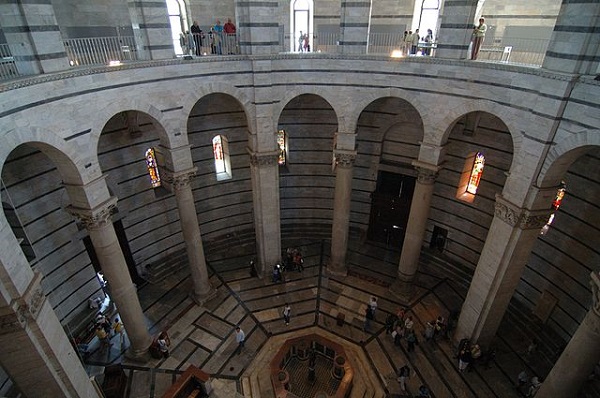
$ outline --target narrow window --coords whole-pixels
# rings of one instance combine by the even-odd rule
[[[218,135],[213,138],[212,142],[213,146],[213,154],[215,162],[215,166],[216,176],[218,181],[230,179],[232,178],[228,142],[225,136]]]
[[[465,161],[457,191],[456,197],[461,200],[472,203],[477,192],[482,176],[485,163],[485,156],[480,152],[472,153]]]
[[[563,181],[560,188],[557,191],[555,198],[553,201],[552,206],[554,212],[550,214],[549,218],[546,224],[542,228],[540,232],[541,235],[545,235],[548,231],[550,227],[554,220],[556,211],[558,210],[561,204],[566,192],[566,185]]]
[[[279,130],[277,133],[277,146],[279,151],[278,164],[281,166],[285,166],[287,162],[287,135],[285,131],[286,130]]]
[[[149,177],[150,175],[151,184],[153,188],[157,188],[161,186],[161,181],[157,163],[156,161],[155,152],[153,148],[149,148],[146,152],[145,156]]]
[[[482,153],[478,152],[475,157],[468,185],[467,186],[466,191],[474,195],[476,194],[480,182],[484,167],[485,162],[485,158]]]

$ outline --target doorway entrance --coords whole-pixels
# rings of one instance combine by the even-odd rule
[[[370,218],[368,233],[368,239],[401,249],[406,231],[412,198],[416,182],[416,178],[411,176],[384,171],[380,171],[378,175],[376,191],[372,194],[372,200]]]

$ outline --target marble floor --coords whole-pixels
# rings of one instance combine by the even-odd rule
[[[363,376],[352,393],[351,397],[416,397],[419,386],[426,385],[434,397],[486,397],[509,398],[523,396],[515,387],[518,373],[524,370],[531,376],[545,377],[558,354],[547,350],[527,356],[527,346],[533,338],[531,325],[523,321],[516,306],[504,319],[495,342],[498,353],[488,370],[479,365],[467,373],[459,373],[453,347],[448,339],[426,342],[422,336],[426,322],[459,310],[468,288],[468,271],[423,256],[417,280],[417,293],[411,303],[403,303],[389,293],[389,285],[394,279],[400,253],[377,244],[351,242],[348,257],[349,271],[347,276],[328,275],[326,267],[329,257],[329,242],[304,240],[283,242],[285,246],[300,247],[305,260],[304,272],[290,271],[285,273],[285,282],[276,283],[252,277],[248,265],[254,251],[247,246],[239,245],[225,252],[207,254],[211,283],[217,290],[217,296],[201,307],[194,304],[188,296],[192,283],[185,268],[172,273],[159,283],[145,285],[139,288],[139,296],[153,336],[166,329],[172,341],[169,357],[144,363],[129,362],[123,355],[128,343],[126,338],[122,348],[115,336],[109,350],[102,351],[97,347],[86,360],[90,373],[101,373],[104,366],[120,363],[128,376],[126,398],[158,398],[189,365],[193,364],[212,376],[215,397],[274,398],[266,364],[279,344],[285,339],[318,330],[335,338],[353,353],[350,360]],[[400,306],[408,307],[421,341],[414,352],[408,352],[406,342],[397,347],[383,325],[387,315],[396,312]],[[366,305],[371,295],[378,297],[378,309],[374,320],[367,331],[363,330]],[[412,369],[406,392],[402,392],[396,378],[397,369],[406,364]],[[236,354],[235,325],[240,325],[246,334],[246,344],[240,356]],[[284,323],[281,314],[285,302],[291,304],[292,316],[289,326]],[[583,396],[597,396],[597,384],[584,387]],[[345,317],[342,327],[336,321],[341,312]]]

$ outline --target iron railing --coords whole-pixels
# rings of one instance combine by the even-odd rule
[[[138,54],[133,36],[115,36],[113,37],[103,37],[85,38],[69,39],[63,40],[68,59],[71,66],[96,65],[105,65],[111,62],[119,62],[134,61],[138,60]]]
[[[0,44],[0,79],[5,80],[15,78],[19,76],[18,70],[17,70],[14,59],[11,52],[8,44]]]

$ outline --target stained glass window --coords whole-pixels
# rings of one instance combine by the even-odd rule
[[[281,166],[285,166],[287,161],[287,135],[285,131],[280,129],[277,133],[277,146],[279,151],[278,164]]]
[[[483,171],[485,162],[485,158],[482,153],[478,152],[475,157],[469,180],[467,185],[466,192],[470,193],[474,195],[476,194],[481,178]]]
[[[224,180],[232,178],[230,162],[228,143],[227,138],[221,135],[218,135],[213,138],[212,142],[213,148],[213,155],[215,163],[215,168],[217,180]]]
[[[157,163],[156,161],[155,152],[153,148],[149,148],[146,152],[145,156],[148,172],[151,180],[151,184],[153,188],[157,188],[157,187],[161,186],[161,181]]]
[[[548,231],[550,226],[553,222],[555,217],[555,213],[559,208],[565,195],[566,191],[566,185],[563,181],[560,188],[557,191],[556,195],[552,203],[552,206],[555,212],[550,215],[548,220],[546,224],[541,230],[540,234],[545,235]]]

